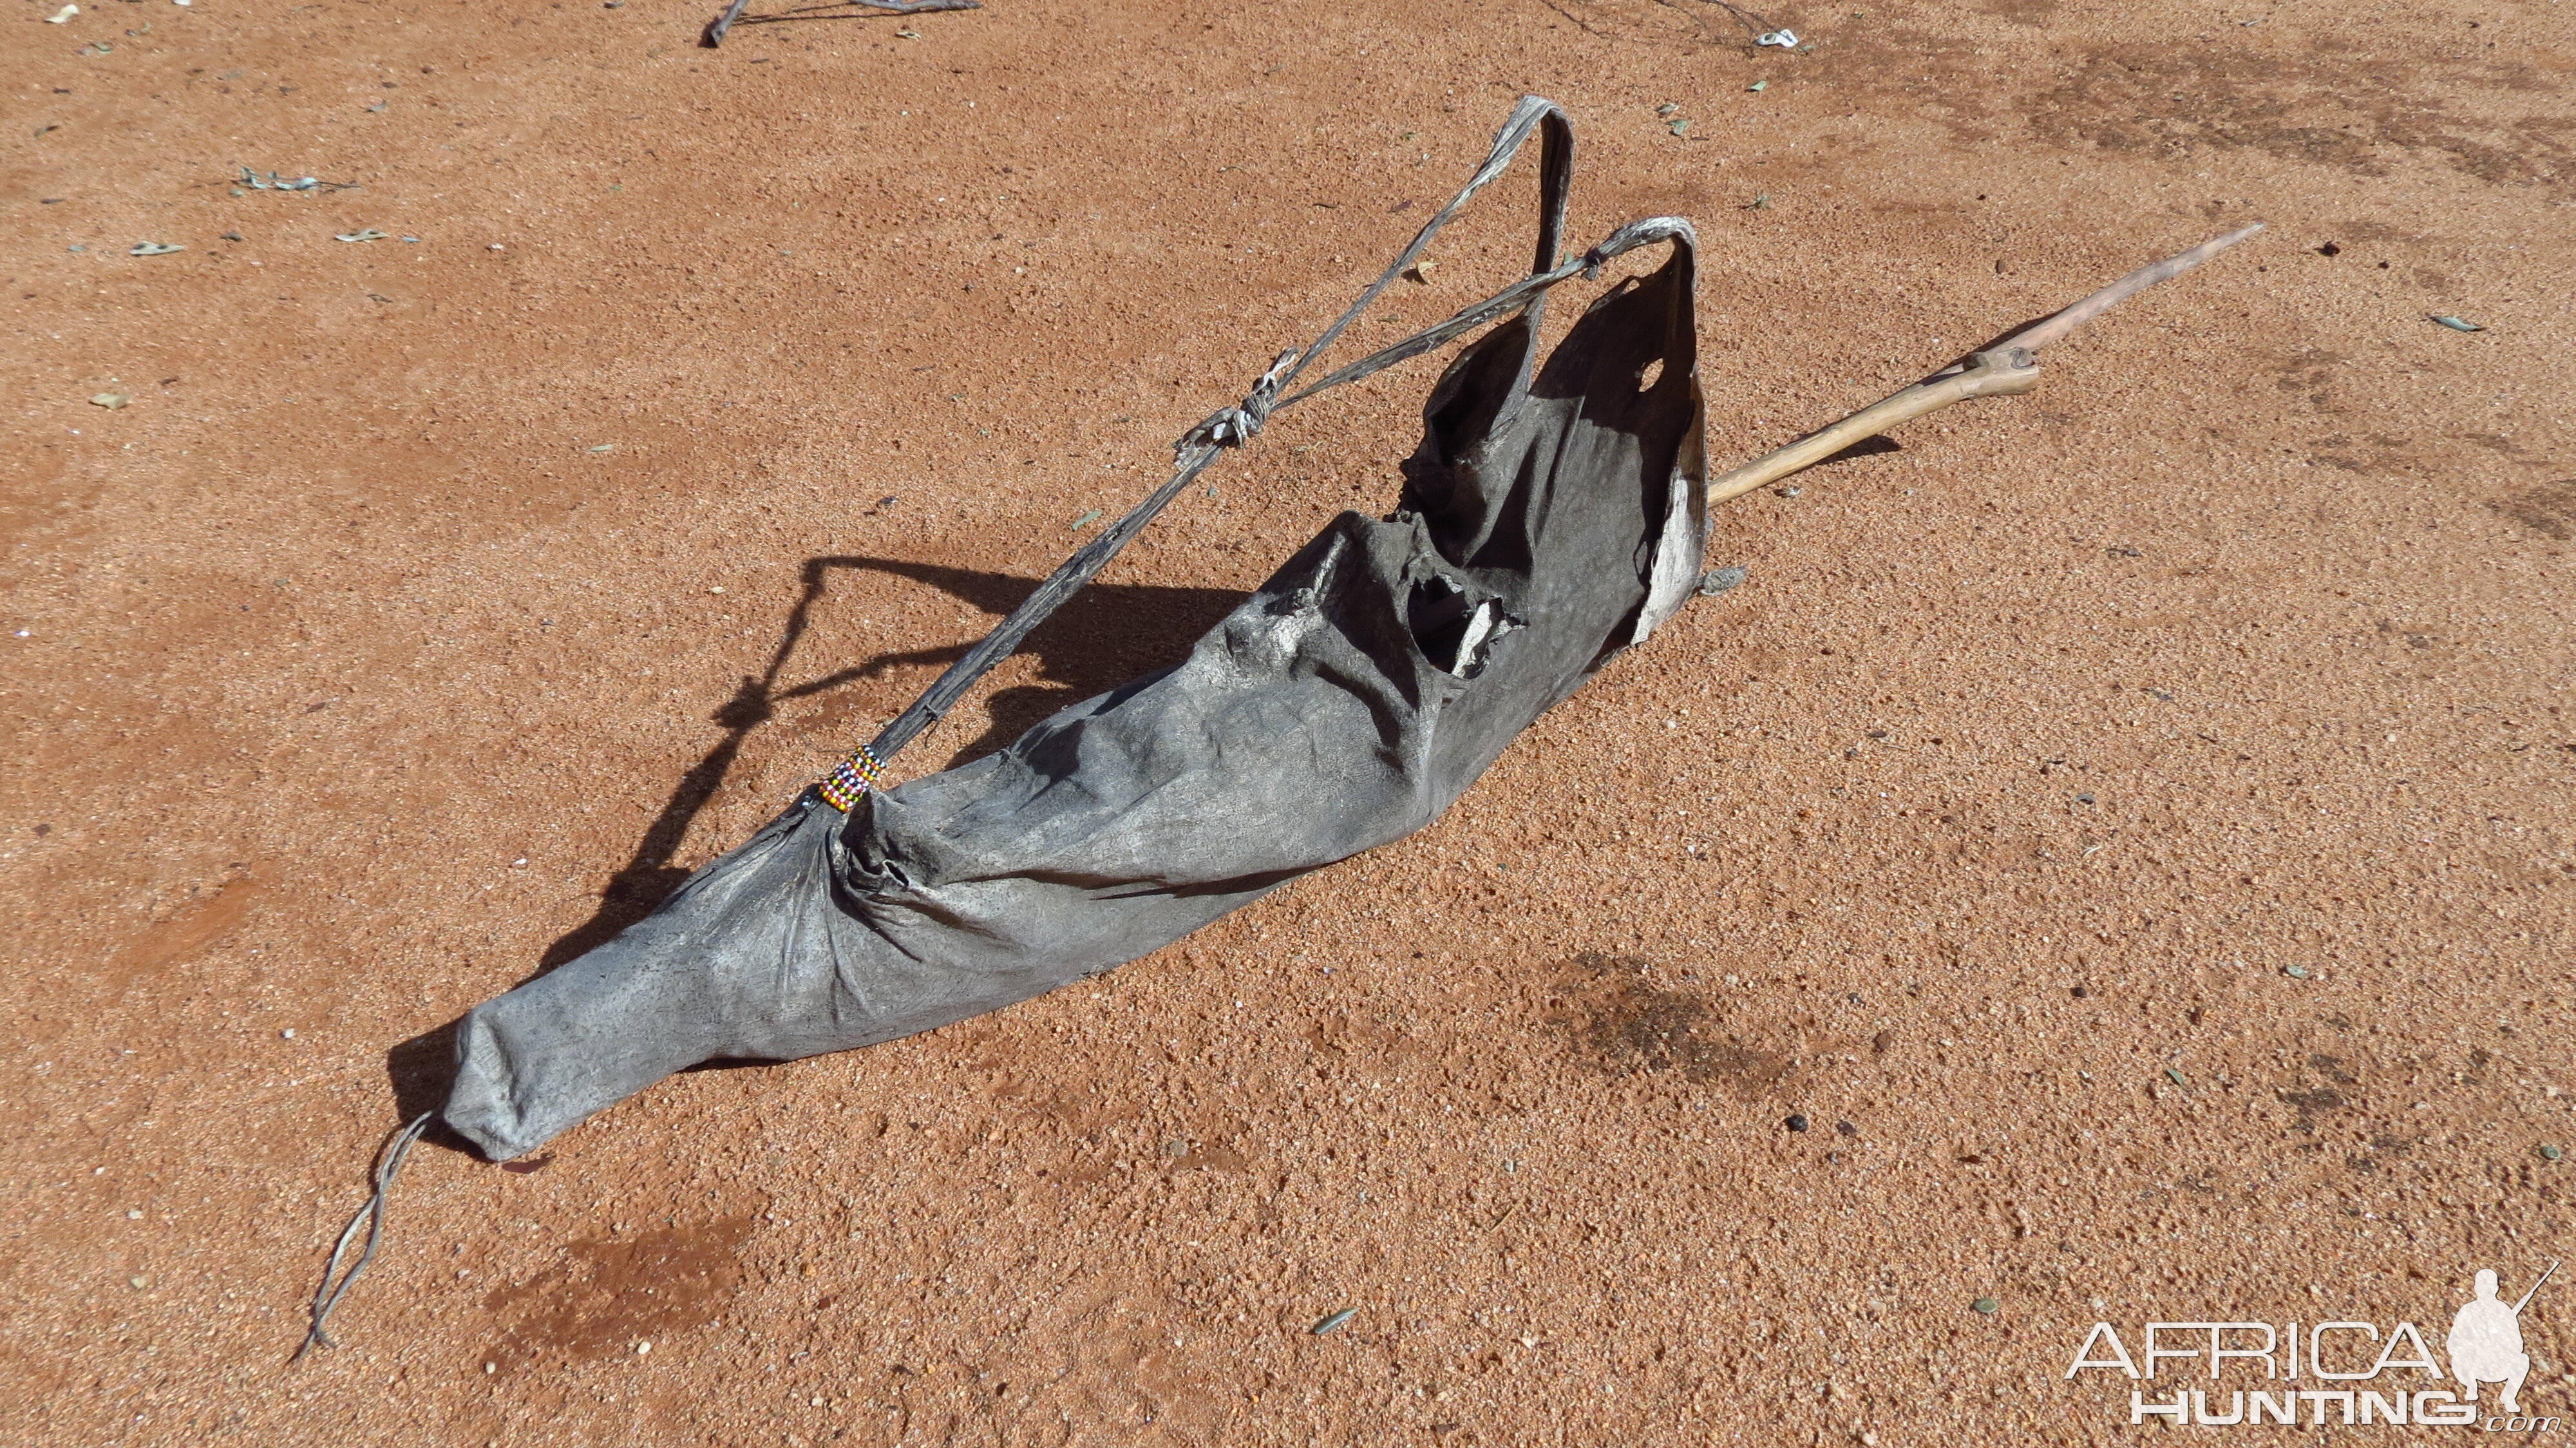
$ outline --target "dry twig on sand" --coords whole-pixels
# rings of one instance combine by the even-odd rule
[[[2035,354],[2136,292],[2187,271],[2264,228],[2258,222],[2128,275],[2043,320],[1863,410],[1710,481],[1707,493],[1711,505],[1744,494],[1815,464],[1902,423],[1973,397],[2017,394],[2035,388],[2040,374]]]
[[[828,3],[804,6],[779,16],[754,17],[753,23],[770,23],[799,18],[859,18],[851,15],[822,15],[813,12],[843,10],[853,7],[874,14],[906,15],[982,8],[979,0],[828,0]],[[749,0],[730,0],[725,10],[709,22],[702,33],[701,44],[707,48],[718,48],[731,28],[742,19]]]

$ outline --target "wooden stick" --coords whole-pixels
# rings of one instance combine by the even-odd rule
[[[803,6],[785,15],[755,18],[754,24],[800,18],[859,18],[847,15],[816,17],[807,12],[851,6],[870,12],[900,16],[981,8],[980,0],[831,0],[825,4]],[[730,0],[725,10],[712,19],[702,31],[701,45],[707,48],[718,48],[736,23],[742,19],[749,0]]]
[[[1826,428],[1728,472],[1708,483],[1707,500],[1713,505],[1774,482],[1907,421],[1973,397],[2019,394],[2035,388],[2040,373],[2034,355],[2138,291],[2183,273],[2263,229],[2259,221],[2130,274],[1995,345]]]
[[[2036,386],[2040,372],[2035,358],[2023,348],[1976,353],[1966,369],[1918,383],[1834,424],[1715,479],[1708,486],[1708,503],[1722,502],[1806,468],[1850,446],[1910,420],[1972,397],[2026,392]]]

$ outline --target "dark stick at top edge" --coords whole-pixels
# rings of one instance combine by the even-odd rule
[[[982,8],[979,0],[833,0],[833,5],[802,7],[811,10],[846,5],[893,15],[907,15]],[[701,44],[707,48],[718,48],[732,27],[742,19],[749,0],[730,0],[727,8],[711,21],[702,33]],[[780,20],[793,17],[773,17]]]

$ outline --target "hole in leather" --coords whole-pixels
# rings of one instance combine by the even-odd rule
[[[1407,625],[1423,655],[1434,667],[1459,678],[1472,679],[1481,674],[1491,644],[1514,625],[1494,599],[1471,605],[1462,589],[1445,578],[1435,576],[1416,581],[1408,598]]]

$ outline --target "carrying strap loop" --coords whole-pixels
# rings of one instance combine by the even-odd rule
[[[947,713],[984,674],[1015,651],[1024,638],[1083,586],[1225,450],[1243,447],[1279,410],[1449,344],[1473,330],[1519,312],[1537,327],[1547,290],[1577,276],[1593,279],[1605,262],[1637,247],[1665,241],[1695,252],[1696,236],[1686,219],[1659,216],[1625,226],[1572,262],[1560,258],[1572,177],[1573,135],[1570,120],[1551,100],[1524,95],[1498,132],[1483,162],[1451,200],[1433,215],[1374,282],[1307,347],[1280,353],[1240,402],[1212,413],[1175,442],[1174,473],[1165,483],[1076,552],[853,758],[879,768]],[[1539,224],[1531,274],[1443,321],[1349,364],[1298,391],[1291,388],[1428,248],[1434,239],[1484,187],[1504,173],[1533,133],[1541,135]],[[818,796],[845,812],[858,795],[836,790]],[[835,779],[866,774],[855,769],[835,771]]]

